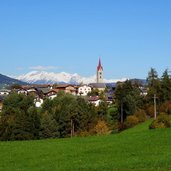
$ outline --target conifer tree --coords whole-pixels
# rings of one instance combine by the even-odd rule
[[[168,71],[168,69],[166,69],[163,74],[161,80],[161,95],[160,100],[163,102],[171,100],[171,81]]]

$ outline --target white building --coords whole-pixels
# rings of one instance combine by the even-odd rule
[[[100,100],[99,96],[90,96],[88,100],[89,102],[90,103],[97,107],[98,106],[99,106],[102,101],[103,100]]]
[[[43,102],[44,102],[43,99],[39,98],[36,98],[34,102],[35,102],[35,106],[38,108],[42,106]]]
[[[12,90],[2,89],[0,91],[0,95],[9,95],[9,94],[11,91]]]
[[[27,95],[27,93],[28,93],[26,89],[18,89],[17,92],[19,94],[23,94]]]
[[[78,95],[83,96],[87,96],[87,94],[91,92],[92,88],[90,86],[86,85],[83,85],[79,87],[78,90]]]
[[[57,97],[57,94],[52,95],[48,96],[49,99],[52,100]]]

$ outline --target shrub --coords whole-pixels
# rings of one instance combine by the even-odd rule
[[[171,101],[167,101],[163,103],[160,107],[160,112],[165,112],[163,113],[171,114]]]
[[[171,123],[170,119],[168,115],[164,113],[160,113],[162,114],[158,115],[157,119],[152,122],[149,127],[151,129],[163,128],[167,128],[171,127]]]
[[[105,121],[101,120],[99,120],[96,125],[95,127],[95,131],[97,135],[104,135],[109,133],[109,129]]]
[[[91,134],[87,131],[82,131],[78,133],[77,132],[77,136],[84,137],[86,137],[90,135]]]
[[[145,111],[140,109],[134,114],[137,118],[138,118],[139,122],[144,122],[145,121],[147,117]]]
[[[126,129],[126,127],[125,123],[119,123],[118,126],[118,132],[122,131]]]
[[[148,116],[153,117],[154,117],[154,105],[151,105],[147,107],[146,110]]]
[[[130,128],[138,124],[139,120],[138,119],[135,115],[130,115],[132,116],[128,116],[125,121],[124,124],[126,128]]]

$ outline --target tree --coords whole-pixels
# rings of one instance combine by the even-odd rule
[[[45,112],[41,114],[40,120],[41,124],[40,131],[40,138],[55,138],[59,137],[58,126],[57,122],[56,121],[53,117],[52,114],[47,111],[45,111]]]
[[[37,114],[36,108],[35,107],[33,98],[31,96],[27,96],[19,94],[14,93],[10,95],[4,100],[4,104],[1,118],[0,123],[0,136],[2,140],[23,140],[36,139],[38,138],[39,126],[39,117]]]
[[[85,131],[89,131],[89,130],[91,126],[91,124],[95,123],[96,117],[97,116],[96,113],[95,109],[90,105],[92,104],[89,104],[85,101],[86,100],[80,97],[78,97],[77,100],[78,107],[77,108],[78,113],[77,114],[76,119],[76,123],[75,127],[76,131],[80,132]]]
[[[100,102],[98,108],[97,109],[98,117],[102,120],[106,120],[107,113],[108,107],[108,103],[104,100]]]
[[[107,122],[110,126],[114,128],[116,125],[119,119],[119,112],[117,106],[113,106],[109,108],[108,107],[107,114]]]
[[[53,110],[52,112],[53,108],[53,101],[48,98],[47,97],[44,101],[43,105],[42,103],[41,113],[45,113],[47,111],[52,114]]]
[[[168,69],[166,69],[163,74],[161,80],[161,91],[160,100],[163,102],[171,100],[171,81],[168,71]]]
[[[160,81],[158,77],[158,75],[157,71],[153,68],[152,67],[150,71],[149,71],[147,79],[148,83],[148,94],[146,98],[147,102],[153,103],[154,102],[150,99],[153,99],[155,93],[156,96],[157,95],[158,98],[160,95],[161,88]]]
[[[27,112],[29,117],[29,121],[31,125],[31,131],[34,137],[34,139],[39,139],[40,124],[40,117],[35,106],[32,106],[28,108]]]
[[[76,130],[79,131],[83,130],[87,130],[87,128],[89,121],[89,112],[88,105],[84,99],[80,97],[78,97],[77,100],[77,105],[78,103],[77,109],[78,113],[75,120],[76,121],[76,125],[74,126],[76,126]]]
[[[77,104],[76,99],[73,95],[67,94],[61,94],[61,95],[56,97],[54,100],[54,116],[58,124],[58,128],[59,136],[62,137],[67,137],[71,136],[71,132],[74,132],[74,128],[73,128],[75,124],[77,112]],[[72,125],[71,123],[72,121]]]
[[[120,119],[122,123],[128,115],[130,115],[134,114],[137,109],[142,105],[142,98],[140,94],[140,90],[137,84],[133,85],[131,82],[131,81],[128,80],[123,83],[118,85],[116,88],[115,94],[116,102],[120,115]]]
[[[157,79],[158,81],[158,75],[157,71],[153,68],[152,67],[148,73],[147,82],[148,80],[148,86],[150,87],[154,87],[156,84]]]

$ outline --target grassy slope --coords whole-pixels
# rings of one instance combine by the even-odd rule
[[[68,139],[50,140],[17,142],[0,142],[0,170],[3,171],[54,171],[52,170],[61,171],[133,171],[131,170],[140,171],[164,171],[171,170],[171,129],[152,130],[148,130],[149,121],[143,124],[119,134],[115,135],[106,136],[98,137],[78,138]]]

